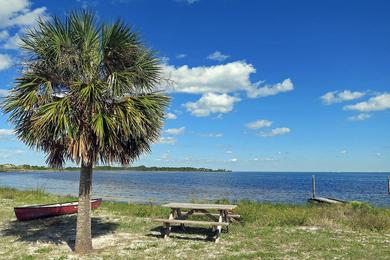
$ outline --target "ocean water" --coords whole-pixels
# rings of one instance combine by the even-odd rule
[[[101,197],[106,200],[143,203],[188,202],[195,200],[208,200],[227,199],[234,201],[246,199],[264,202],[304,204],[311,195],[311,175],[316,174],[317,196],[330,197],[348,200],[354,200],[366,202],[383,207],[390,207],[390,197],[387,192],[387,178],[390,173],[306,173],[242,172],[214,173],[192,172],[137,172],[115,171],[96,171],[93,175],[93,197]],[[64,195],[78,195],[79,172],[9,172],[0,174],[0,186],[21,189],[43,188],[47,192]]]

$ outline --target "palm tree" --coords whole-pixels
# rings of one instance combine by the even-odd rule
[[[82,254],[92,250],[90,205],[93,165],[100,163],[106,164],[117,163],[127,165],[136,159],[143,153],[150,151],[150,144],[158,140],[163,122],[165,109],[169,102],[169,98],[157,90],[161,77],[161,66],[154,53],[143,45],[137,34],[121,21],[110,24],[97,22],[93,13],[86,11],[81,12],[72,12],[62,20],[57,17],[39,21],[37,27],[28,31],[22,38],[21,45],[24,55],[20,76],[16,79],[14,87],[2,106],[5,113],[9,113],[9,120],[14,124],[17,137],[30,147],[47,153],[46,160],[50,167],[61,168],[67,160],[81,165],[75,251]]]

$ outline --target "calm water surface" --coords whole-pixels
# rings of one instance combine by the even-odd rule
[[[191,172],[153,172],[95,171],[93,177],[93,195],[108,200],[145,203],[151,202],[160,203],[176,201],[185,202],[193,200],[213,200],[225,198],[233,201],[247,199],[266,202],[304,204],[311,195],[311,173],[276,173],[254,172],[211,173]],[[390,207],[390,197],[387,193],[387,177],[390,173],[315,173],[317,182],[317,195],[338,198],[348,200],[356,200],[368,202],[379,206]],[[9,173],[0,173],[0,186],[12,187],[20,189],[30,189],[39,187],[50,193],[78,195],[79,172],[11,172]]]

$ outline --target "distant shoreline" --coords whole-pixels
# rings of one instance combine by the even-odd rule
[[[149,167],[142,165],[141,166],[127,167],[98,166],[93,168],[96,171],[117,171],[152,172],[231,172],[230,170],[222,169],[197,168],[193,167]],[[62,169],[51,168],[43,166],[20,165],[6,164],[0,164],[0,172],[13,172],[18,171],[25,172],[48,171],[78,171],[81,169],[78,167],[66,167]]]

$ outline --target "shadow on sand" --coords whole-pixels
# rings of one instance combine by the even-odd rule
[[[62,244],[66,243],[72,250],[74,250],[76,230],[76,225],[77,215],[69,215],[65,216],[28,221],[15,221],[9,222],[8,227],[1,232],[3,236],[18,236],[18,241],[33,242],[48,242],[58,244]],[[114,232],[117,228],[119,224],[104,221],[100,218],[92,217],[92,238],[97,237]]]
[[[213,232],[211,228],[197,227],[186,227],[183,229],[179,226],[172,226],[171,228],[171,232],[169,236],[171,238],[187,240],[202,241],[214,241],[214,238],[215,232]],[[147,235],[150,236],[162,238],[163,238],[164,230],[162,226],[161,226],[151,229],[152,233]],[[226,232],[223,229],[222,232]],[[160,231],[160,234],[156,233]]]

